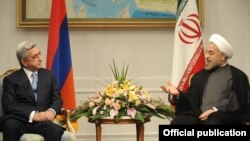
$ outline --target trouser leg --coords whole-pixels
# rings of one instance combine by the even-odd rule
[[[52,122],[36,122],[32,124],[29,129],[28,132],[33,133],[39,134],[43,136],[45,139],[45,141],[61,141],[62,133],[63,135],[64,131],[62,127]]]
[[[241,124],[241,121],[237,114],[228,113],[228,112],[217,111],[217,112],[212,113],[208,118],[207,120],[202,123],[205,124],[216,124],[214,125],[218,124],[216,125],[221,124]]]
[[[24,123],[19,121],[20,120],[12,119],[8,119],[4,121],[2,126],[3,128],[3,141],[19,141],[20,137],[25,133],[26,129],[26,128]]]

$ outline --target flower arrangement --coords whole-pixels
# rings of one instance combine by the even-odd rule
[[[114,76],[115,80],[113,81],[104,88],[102,92],[98,92],[95,94],[88,97],[88,99],[81,101],[81,103],[71,115],[71,121],[78,121],[76,120],[83,116],[93,119],[92,120],[108,118],[109,119],[113,119],[117,121],[124,117],[129,117],[133,119],[137,120],[143,123],[145,118],[154,116],[165,119],[174,118],[174,110],[169,105],[165,105],[163,99],[158,97],[159,98],[154,98],[141,86],[133,84],[131,80],[126,78],[128,70],[128,66],[123,65],[122,71],[119,70],[114,61],[112,66],[111,64],[110,67]]]

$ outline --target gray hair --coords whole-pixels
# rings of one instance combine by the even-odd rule
[[[24,58],[25,60],[28,54],[28,50],[32,49],[32,48],[36,47],[36,44],[32,43],[28,41],[24,41],[24,42],[19,43],[16,50],[16,55],[19,62],[21,65],[21,62]]]

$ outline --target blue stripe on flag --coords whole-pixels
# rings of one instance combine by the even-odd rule
[[[72,66],[71,60],[71,56],[69,40],[68,29],[67,21],[67,17],[65,16],[61,26],[60,29],[59,38],[59,42],[56,54],[55,53],[54,63],[53,61],[52,69],[55,73],[59,86],[60,90],[62,88],[65,81],[67,77]]]

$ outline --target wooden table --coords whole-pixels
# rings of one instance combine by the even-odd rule
[[[88,122],[93,123],[95,123],[96,129],[96,141],[101,141],[101,137],[102,129],[101,125],[104,124],[135,124],[136,126],[136,131],[137,141],[144,141],[144,124],[145,123],[151,121],[150,120],[150,118],[145,118],[144,123],[141,122],[137,120],[133,119],[121,119],[118,121],[113,120],[115,119],[102,119],[94,120],[93,122],[93,120],[89,118],[88,121]]]

